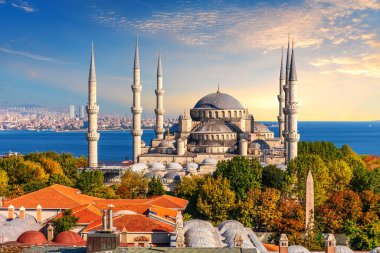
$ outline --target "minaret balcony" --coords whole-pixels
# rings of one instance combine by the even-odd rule
[[[289,89],[289,85],[285,85],[284,84],[283,89],[285,92]]]
[[[287,138],[288,142],[298,142],[300,138],[300,135],[297,133],[291,133],[287,135]]]
[[[166,111],[162,108],[157,108],[154,110],[156,115],[163,115],[165,112]]]
[[[283,102],[284,100],[285,99],[283,95],[278,95],[277,97],[279,102]]]
[[[141,114],[142,112],[142,107],[131,107],[131,112],[134,114]]]
[[[289,115],[290,114],[296,114],[298,112],[299,108],[300,107],[296,104],[290,104],[292,105],[288,105],[286,109]]]
[[[142,90],[142,86],[141,85],[135,86],[137,85],[131,85],[131,88],[133,92],[141,92]]]
[[[88,114],[98,114],[99,110],[99,106],[97,105],[88,105],[86,108]]]
[[[161,127],[160,128],[156,128],[155,130],[156,134],[163,134],[165,131],[165,129]]]
[[[132,136],[142,136],[143,132],[143,130],[139,129],[132,129],[131,132]]]
[[[100,136],[99,133],[98,133],[94,131],[88,133],[87,134],[86,136],[88,141],[98,141]]]
[[[163,96],[165,92],[166,91],[162,89],[158,90],[156,88],[155,92],[156,96]]]
[[[282,114],[281,116],[277,116],[277,118],[278,122],[283,123],[284,123],[284,117]]]

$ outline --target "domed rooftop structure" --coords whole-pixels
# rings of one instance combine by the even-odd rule
[[[144,175],[145,178],[162,178],[161,174],[157,172],[153,171],[151,171],[145,174]]]
[[[243,110],[245,109],[236,98],[232,97],[231,95],[219,92],[215,92],[217,93],[212,93],[207,95],[203,97],[198,101],[194,107],[194,109],[214,109],[225,110],[234,109]]]
[[[373,249],[370,253],[380,253],[380,247],[376,247],[378,248]]]
[[[184,232],[185,232],[190,229],[194,227],[201,228],[203,228],[207,230],[213,231],[214,229],[213,225],[209,222],[203,220],[195,219],[191,219],[193,220],[186,221],[184,224]]]
[[[232,133],[233,131],[225,124],[219,121],[210,121],[200,125],[195,131],[195,132],[200,133]]]
[[[261,147],[261,145],[257,142],[252,142],[249,144],[249,148],[258,149],[262,148]]]
[[[203,165],[217,165],[218,161],[216,159],[210,158],[205,158],[202,162]]]
[[[70,231],[64,231],[60,233],[54,238],[53,242],[60,244],[69,245],[85,245],[86,243],[81,237],[80,235],[74,232]]]
[[[179,173],[177,172],[169,172],[165,174],[163,178],[167,179],[171,179],[175,181],[180,181],[181,178]]]
[[[335,252],[338,253],[354,253],[354,251],[349,248],[349,247],[341,245],[337,246],[336,247]]]
[[[6,222],[7,218],[5,215],[1,214],[0,215],[0,225],[1,225]]]
[[[271,132],[267,126],[259,122],[256,122],[255,120],[254,125],[254,131],[255,133],[260,132],[262,133]]]
[[[176,148],[174,146],[174,141],[170,140],[162,140],[159,144],[159,146],[157,147],[162,148],[174,148],[172,149]]]
[[[291,245],[293,246],[289,246],[288,249],[288,253],[310,253],[310,251],[304,247],[299,245]]]
[[[199,167],[197,163],[195,163],[189,162],[191,163],[187,163],[185,169],[186,171],[191,172],[195,172],[198,168]]]
[[[177,162],[172,162],[167,166],[167,170],[181,170],[183,169],[182,165]]]
[[[18,237],[17,242],[24,243],[28,245],[41,245],[47,242],[45,235],[38,231],[27,231],[23,233]]]
[[[146,170],[148,168],[146,164],[142,163],[136,163],[132,165],[131,168],[133,172],[140,172]]]
[[[157,171],[160,170],[165,170],[165,166],[161,163],[159,162],[155,162],[150,165],[150,169],[153,170]]]
[[[222,234],[227,230],[232,228],[245,229],[243,225],[239,222],[235,220],[227,220],[219,224],[218,229]]]

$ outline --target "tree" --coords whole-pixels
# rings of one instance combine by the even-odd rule
[[[119,187],[117,193],[121,198],[131,199],[140,198],[145,198],[147,193],[148,187],[148,179],[144,177],[141,173],[134,172],[131,170],[127,170],[122,177],[120,186]]]
[[[299,142],[298,145],[298,155],[316,155],[323,159],[325,161],[329,161],[337,159],[341,159],[343,156],[342,152],[331,142],[326,142],[322,141],[324,142]]]
[[[270,165],[263,167],[262,176],[262,185],[263,187],[274,188],[280,190],[282,190],[283,185],[285,178],[286,172],[274,165]]]
[[[331,186],[330,191],[340,191],[346,188],[349,184],[353,176],[353,172],[352,170],[347,163],[343,160],[335,160],[328,162],[327,166],[329,170],[329,175],[331,178],[332,182]]]
[[[313,176],[314,181],[315,201],[315,205],[319,205],[327,199],[328,195],[328,191],[331,187],[332,181],[329,175],[329,171],[323,160],[317,155],[299,155],[294,159],[289,162],[288,167],[288,174],[287,178],[295,181],[288,181],[285,183],[292,187],[292,195],[296,196],[303,204],[305,202],[306,192],[306,184],[307,176],[310,169]]]
[[[271,188],[267,188],[261,192],[259,200],[256,207],[252,207],[257,209],[256,216],[254,220],[255,230],[260,231],[264,229],[264,227],[266,231],[274,231],[276,224],[276,220],[282,215],[278,208],[281,194],[279,190]]]
[[[52,174],[49,176],[48,185],[59,184],[71,187],[75,184],[65,175],[56,174]]]
[[[34,181],[29,181],[29,182],[23,185],[23,189],[25,194],[28,193],[36,191],[41,189],[47,187],[47,183],[41,180],[32,180]]]
[[[71,209],[65,209],[67,210],[63,210],[62,215],[58,218],[52,220],[53,223],[56,230],[56,233],[60,233],[60,232],[69,230],[76,225],[79,219],[79,218],[74,216]]]
[[[211,177],[208,177],[205,182],[202,186],[200,193],[198,197],[197,206],[200,213],[202,214],[215,225],[225,220],[229,217],[230,212],[233,210],[235,201],[235,194],[230,188],[229,181],[225,178],[219,176],[219,177],[215,179]]]
[[[102,186],[94,189],[89,193],[88,194],[95,197],[107,199],[115,199],[119,198],[119,197],[111,187],[107,186]]]
[[[87,194],[91,193],[94,189],[99,188],[103,186],[104,178],[104,177],[101,171],[97,170],[83,170],[80,174],[78,179],[77,182],[77,186],[83,193]]]
[[[163,185],[160,179],[155,177],[154,177],[149,181],[148,186],[148,190],[147,195],[148,197],[155,196],[160,196],[164,194],[165,194],[165,189],[164,191]]]
[[[231,189],[235,192],[237,199],[243,200],[247,197],[247,193],[249,189],[257,188],[261,188],[262,172],[262,167],[257,159],[250,160],[244,157],[240,156],[234,156],[231,160],[223,161],[219,162],[216,170],[213,175],[214,178],[222,177],[227,178],[231,185]]]
[[[9,179],[6,171],[1,169],[0,170],[0,198],[6,194],[6,190],[8,186],[8,183]]]
[[[45,172],[49,174],[53,174],[64,175],[63,171],[60,164],[56,161],[51,158],[46,157],[42,155],[40,156],[39,162],[42,166],[44,168]]]

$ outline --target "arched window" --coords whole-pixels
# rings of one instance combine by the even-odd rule
[[[225,118],[225,111],[222,111],[222,117]]]
[[[232,117],[231,112],[232,111],[228,111],[228,117],[231,118]]]
[[[242,111],[239,111],[239,117],[242,117]]]
[[[212,118],[212,113],[213,112],[209,111],[209,118]]]
[[[236,119],[237,115],[237,111],[234,111],[234,116]]]
[[[215,115],[216,116],[214,117],[219,118],[218,112],[216,110]]]

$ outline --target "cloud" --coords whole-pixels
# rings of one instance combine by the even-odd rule
[[[24,10],[27,13],[32,13],[38,10],[36,10],[36,9],[32,7],[29,3],[25,1],[22,1],[17,4],[15,3],[10,4],[14,7],[17,8]]]
[[[4,0],[0,0],[0,4],[5,4],[7,2]]]
[[[27,52],[22,51],[18,51],[6,48],[0,47],[0,52],[6,53],[8,54],[15,55],[27,58],[38,61],[48,62],[64,64],[68,64],[68,62],[63,61],[56,59],[43,56],[34,54]]]

